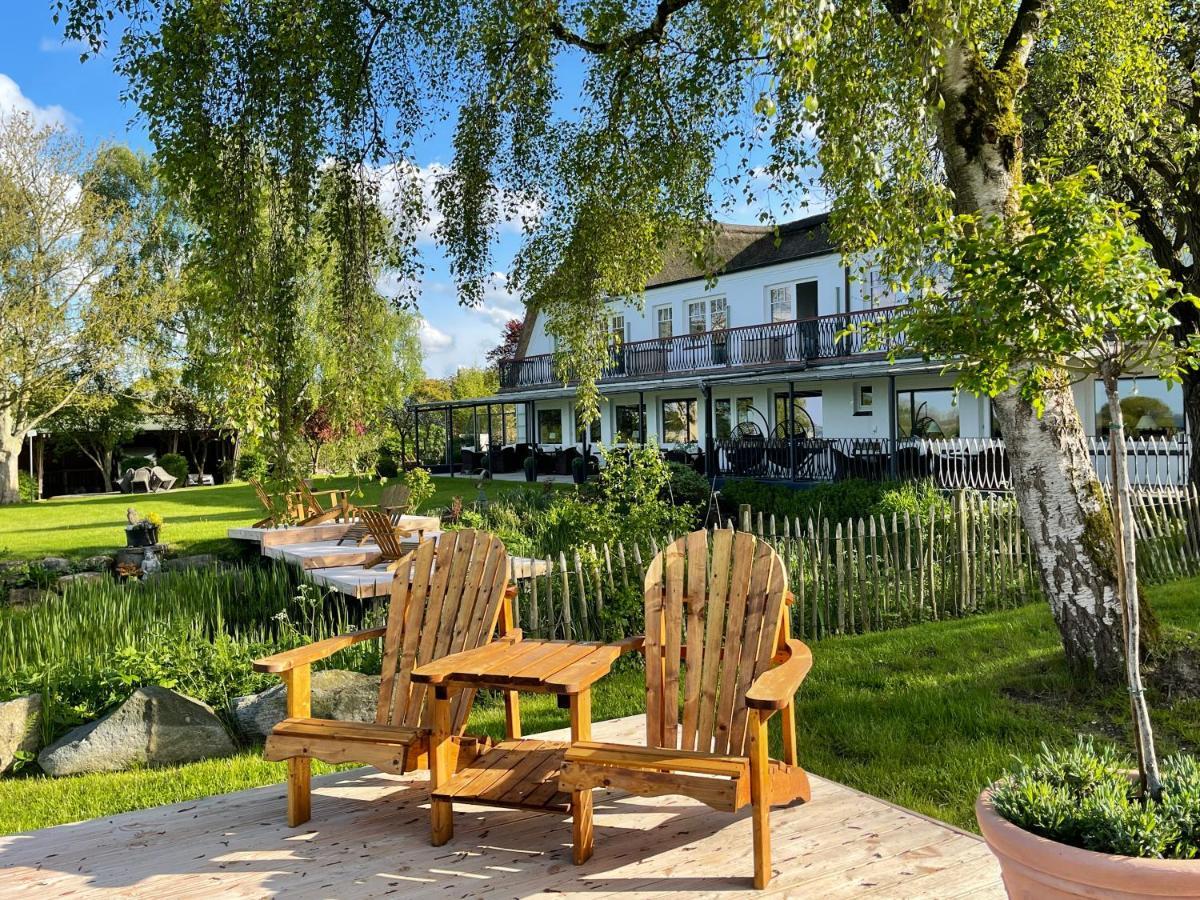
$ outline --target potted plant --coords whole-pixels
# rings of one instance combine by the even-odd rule
[[[587,460],[583,457],[575,457],[571,463],[572,477],[575,484],[583,484],[587,482],[588,478],[588,469]]]
[[[1146,897],[1200,898],[1200,760],[1183,754],[1162,761],[1160,798],[1144,798],[1133,760],[1108,747],[1098,747],[1082,738],[1074,748],[1054,751],[1047,748],[1032,763],[1024,764],[981,794],[975,808],[982,834],[998,860],[1009,897],[1052,900],[1083,897],[1141,898]]]
[[[531,483],[536,481],[537,477],[537,460],[535,455],[532,453],[524,459],[522,463],[524,473],[526,481]]]
[[[127,513],[126,539],[128,547],[142,547],[153,546],[158,543],[159,532],[164,522],[160,514],[152,512],[140,517],[135,508],[128,508]]]

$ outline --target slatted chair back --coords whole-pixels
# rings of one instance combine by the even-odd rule
[[[309,485],[303,478],[297,479],[298,491],[301,497],[301,501],[304,515],[313,515],[328,511],[322,507],[313,494]]]
[[[426,685],[411,682],[412,669],[449,654],[479,647],[491,640],[504,602],[508,581],[508,563],[504,543],[488,532],[466,529],[443,534],[437,541],[425,540],[400,562],[392,587],[383,651],[381,683],[376,721],[381,724],[431,727],[431,697]],[[462,734],[475,691],[457,691],[451,709],[451,733]]]
[[[251,478],[250,483],[254,489],[260,503],[268,513],[274,512],[273,501],[259,480]]]
[[[748,746],[746,693],[756,677],[769,667],[777,648],[787,592],[786,574],[782,560],[769,545],[749,533],[723,529],[711,533],[702,529],[673,541],[652,560],[645,579],[647,702],[647,747],[676,748],[744,757]],[[684,720],[679,723],[679,695],[682,687]],[[686,647],[686,661],[680,685],[682,647]]]
[[[399,560],[406,552],[401,545],[400,533],[393,524],[389,516],[377,510],[359,508],[358,514],[362,523],[368,530],[375,541],[384,560],[390,561]]]
[[[410,490],[407,485],[400,483],[387,484],[382,490],[379,502],[379,508],[387,514],[404,514],[408,512],[410,505]]]

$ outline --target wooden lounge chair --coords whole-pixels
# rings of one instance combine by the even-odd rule
[[[299,520],[296,524],[300,526],[316,525],[335,521],[339,518],[349,523],[355,509],[349,502],[349,489],[331,489],[314,492],[303,478],[297,480],[297,490],[289,496],[289,500],[299,509]],[[331,505],[325,508],[318,500],[318,496],[329,496]]]
[[[393,566],[408,553],[402,542],[403,538],[411,537],[416,531],[402,528],[395,525],[390,517],[379,511],[370,509],[360,509],[358,512],[360,521],[374,540],[379,549],[377,554],[363,562],[364,568],[370,568],[383,562]]]
[[[379,503],[374,508],[388,517],[394,527],[399,524],[399,518],[409,512],[411,506],[409,486],[401,483],[387,484],[382,490]],[[353,542],[360,545],[370,536],[370,532],[361,515],[361,511],[368,507],[356,506],[359,513],[359,521],[351,525],[342,538],[338,540],[338,545]]]
[[[770,546],[746,532],[720,531],[697,531],[670,544],[652,560],[645,582],[647,701],[647,746],[578,741],[567,751],[558,786],[564,791],[608,787],[648,796],[683,794],[719,810],[734,812],[749,804],[753,806],[754,885],[765,888],[771,876],[768,821],[769,806],[810,800],[809,782],[797,759],[794,694],[812,665],[810,650],[789,636],[786,603],[790,602],[783,563]],[[776,711],[781,711],[785,763],[768,759],[767,722]],[[587,846],[575,848],[575,860],[586,860],[591,854],[591,829],[579,831]],[[681,729],[678,703],[681,687],[684,701]]]
[[[256,528],[272,528],[279,524],[278,520],[280,513],[277,503],[257,479],[252,478],[248,480],[254,489],[258,500],[268,514],[266,517],[254,523],[251,527]],[[283,502],[286,508],[288,502],[286,497]],[[290,516],[291,510],[288,510]]]
[[[513,627],[512,602],[516,592],[508,590],[507,554],[501,540],[488,533],[463,529],[445,536],[439,542],[427,541],[405,557],[392,585],[386,626],[323,640],[255,661],[254,670],[281,674],[287,689],[287,718],[275,726],[265,745],[265,759],[288,762],[288,824],[294,827],[310,819],[311,758],[333,763],[360,761],[396,775],[427,766],[433,692],[410,680],[413,668],[441,657],[489,643],[499,623],[499,637],[508,641],[521,638]],[[349,722],[311,718],[310,665],[362,640],[384,638],[379,700],[374,723]],[[455,701],[451,716],[453,741],[449,767],[465,766],[486,748],[486,740],[463,735],[474,692],[463,692]]]

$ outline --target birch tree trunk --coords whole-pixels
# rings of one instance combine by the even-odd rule
[[[8,411],[0,411],[0,505],[20,502],[19,475],[19,457],[27,433],[18,427]]]
[[[1111,519],[1096,474],[1069,382],[1066,377],[1045,395],[1045,410],[1041,417],[1013,391],[995,398],[994,407],[1006,443],[1016,497],[1069,665],[1078,673],[1116,681],[1122,674],[1123,642]],[[1016,109],[1017,98],[1024,85],[1027,50],[1018,45],[1000,69],[988,67],[976,51],[958,44],[948,47],[942,89],[944,100],[939,138],[956,212],[1006,217],[1014,208],[1022,178],[1022,128]]]

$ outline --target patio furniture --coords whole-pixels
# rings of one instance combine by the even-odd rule
[[[135,469],[127,470],[128,484],[128,493],[134,493],[139,492],[147,493],[151,492],[151,469],[147,467],[142,467]]]
[[[410,511],[410,488],[402,483],[393,483],[384,486],[380,495],[380,501],[374,508],[388,517],[393,526],[398,526],[400,517]],[[359,521],[351,525],[341,539],[337,542],[339,546],[350,540],[360,545],[371,535],[362,517],[362,511],[368,507],[358,506]]]
[[[152,492],[166,491],[172,489],[178,479],[160,466],[154,466],[150,471],[150,483]]]
[[[734,812],[750,803],[753,807],[754,886],[765,888],[771,875],[768,813],[771,806],[811,799],[808,777],[798,764],[794,695],[812,665],[809,648],[790,637],[786,606],[790,599],[783,562],[773,549],[747,532],[716,530],[711,537],[702,529],[673,542],[652,560],[645,581],[647,703],[645,747],[577,740],[566,753],[558,785],[564,790],[583,791],[598,787],[614,788],[645,796],[686,795],[715,809]],[[767,723],[776,711],[781,711],[785,763],[768,759]],[[591,856],[591,823],[576,828],[576,862]],[[683,692],[682,729],[679,720],[679,693]],[[682,679],[680,664],[685,655],[688,663]]]
[[[276,524],[276,517],[278,513],[275,502],[271,496],[257,479],[251,478],[249,482],[255,491],[257,499],[268,514],[266,517],[254,523],[251,528],[273,528]],[[287,502],[285,497],[285,506]]]
[[[355,508],[348,502],[349,491],[345,489],[331,489],[314,492],[303,478],[297,480],[297,490],[288,496],[289,502],[296,505],[300,521],[296,523],[300,526],[315,525],[335,521],[339,518],[349,523]],[[331,506],[325,507],[317,500],[319,496],[329,497]]]
[[[560,705],[569,707],[572,742],[591,739],[591,686],[607,673],[618,656],[640,645],[640,639],[613,644],[561,641],[518,640],[503,646],[497,645],[448,656],[413,670],[413,681],[433,686],[433,734],[431,738],[431,817],[432,843],[439,847],[453,837],[453,803],[461,802],[573,815],[576,862],[585,861],[578,854],[592,843],[582,829],[591,829],[591,790],[564,791],[557,781],[568,744],[560,741],[522,740],[517,692],[524,691],[557,694]],[[483,686],[503,690],[506,703],[506,739],[453,774],[449,752],[452,748],[454,704]]]
[[[401,538],[410,537],[416,532],[411,529],[400,528],[386,513],[364,507],[358,510],[359,519],[379,548],[377,555],[363,562],[364,568],[371,568],[383,562],[392,565],[403,559],[409,551],[401,543]]]
[[[366,763],[387,772],[399,774],[428,765],[432,691],[412,679],[413,669],[453,653],[489,644],[498,628],[498,642],[507,643],[520,637],[513,629],[512,603],[516,590],[508,590],[508,565],[504,544],[490,533],[466,529],[446,534],[439,542],[426,541],[400,561],[392,586],[386,626],[334,637],[255,661],[256,671],[281,674],[287,689],[287,718],[275,726],[266,742],[265,759],[288,762],[288,824],[293,827],[308,821],[311,815],[310,796],[311,758],[336,763],[351,761]],[[358,642],[384,637],[378,707],[374,723],[349,722],[311,717],[310,664]],[[448,736],[439,747],[439,763],[445,773],[470,762],[489,742],[464,735],[474,691],[463,692],[437,722]]]

